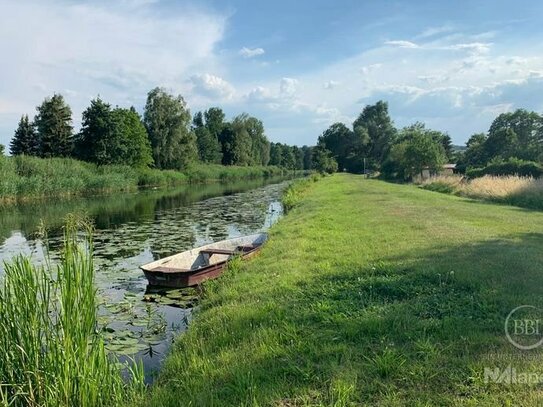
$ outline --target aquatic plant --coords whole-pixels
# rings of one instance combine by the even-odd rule
[[[67,221],[64,231],[64,247],[60,262],[54,266],[49,259],[44,266],[34,266],[29,258],[20,256],[5,265],[5,274],[0,289],[0,405],[12,406],[113,406],[140,395],[143,388],[143,372],[140,365],[122,365],[106,351],[103,337],[97,322],[97,304],[94,277],[92,227],[71,216]],[[84,240],[80,239],[80,231],[84,232]]]

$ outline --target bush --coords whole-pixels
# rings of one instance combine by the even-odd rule
[[[514,158],[511,158],[506,161],[502,160],[497,160],[490,162],[485,168],[473,168],[467,170],[466,175],[471,178],[478,178],[487,175],[499,176],[514,175],[525,177],[530,177],[539,178],[543,173],[543,167],[539,164],[535,162],[522,160]]]

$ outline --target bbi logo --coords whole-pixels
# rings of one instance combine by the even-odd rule
[[[512,310],[507,317],[505,321],[505,331],[508,341],[517,348],[523,350],[531,350],[543,345],[543,325],[541,322],[543,319],[543,313],[537,307],[529,305],[522,305]]]

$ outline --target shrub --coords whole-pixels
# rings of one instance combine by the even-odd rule
[[[535,162],[522,160],[515,158],[511,158],[506,161],[502,160],[497,160],[490,162],[485,168],[476,168],[468,169],[466,173],[469,178],[476,178],[488,175],[500,176],[511,175],[515,175],[523,177],[530,177],[539,178],[543,173],[543,167],[539,164]]]

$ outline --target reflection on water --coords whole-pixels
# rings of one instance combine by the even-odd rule
[[[67,201],[24,205],[0,210],[0,275],[3,269],[3,261],[21,253],[30,254],[37,264],[43,260],[41,239],[36,235],[41,219],[47,225],[50,254],[53,260],[61,247],[61,229],[64,217],[69,213],[85,214],[95,222],[95,256],[96,280],[101,303],[100,320],[105,326],[109,349],[120,355],[135,355],[143,360],[147,373],[156,369],[173,338],[175,332],[185,329],[190,319],[195,292],[177,290],[165,296],[153,297],[153,302],[142,302],[147,283],[138,266],[156,259],[207,243],[265,230],[278,219],[282,212],[279,197],[288,181],[274,180],[267,181],[259,180],[232,184],[191,185],[167,190],[152,190],[129,194],[101,196]]]

